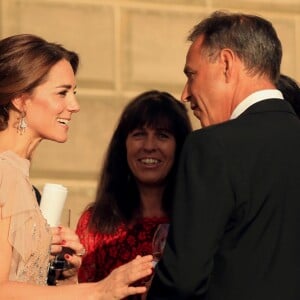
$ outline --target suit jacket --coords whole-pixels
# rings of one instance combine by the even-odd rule
[[[195,131],[187,139],[181,156],[176,184],[173,214],[168,238],[163,257],[157,266],[155,275],[147,299],[170,299],[175,300],[188,299],[231,300],[300,300],[300,121],[287,101],[275,99],[269,99],[254,104],[236,119]]]

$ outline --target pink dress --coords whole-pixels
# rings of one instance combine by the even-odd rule
[[[10,218],[10,224],[8,236],[8,240],[12,248],[12,257],[9,275],[9,280],[14,281],[24,282],[41,285],[46,285],[51,241],[52,236],[48,224],[42,215],[36,200],[32,186],[29,181],[29,173],[30,161],[19,156],[12,151],[0,152],[0,220]]]

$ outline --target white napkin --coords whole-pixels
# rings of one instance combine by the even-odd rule
[[[55,227],[61,224],[60,223],[61,216],[67,195],[68,189],[62,185],[51,183],[46,183],[44,186],[41,199],[40,208],[43,215],[51,227]]]

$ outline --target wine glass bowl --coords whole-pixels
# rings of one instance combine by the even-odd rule
[[[166,240],[168,235],[169,225],[168,223],[163,223],[165,224],[159,224],[154,234],[152,241],[152,253],[154,260],[153,262],[154,266],[155,268],[155,266],[160,259],[162,255],[166,242]]]

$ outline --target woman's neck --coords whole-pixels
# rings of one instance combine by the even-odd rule
[[[156,187],[152,186],[146,187],[148,186],[141,186],[143,187],[139,187],[141,203],[141,212],[143,217],[159,217],[166,216],[166,214],[163,210],[162,205],[163,194],[165,189],[165,186],[158,186]]]
[[[26,132],[22,134],[22,135],[17,132],[16,128],[9,127],[4,130],[0,132],[0,152],[8,151],[9,150],[14,152],[19,155],[19,156],[30,160],[35,149],[42,139],[38,138],[33,138],[31,137],[29,132]]]

